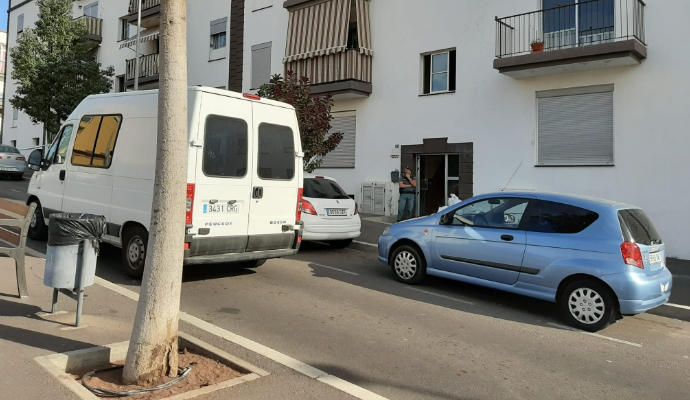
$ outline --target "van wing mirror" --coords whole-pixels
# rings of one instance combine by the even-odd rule
[[[43,153],[43,149],[35,149],[29,155],[27,163],[30,169],[37,171],[44,166]]]

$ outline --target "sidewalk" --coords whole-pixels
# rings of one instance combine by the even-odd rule
[[[13,260],[0,256],[0,352],[3,356],[3,374],[0,380],[0,399],[79,399],[79,397],[62,385],[34,360],[37,356],[41,356],[125,341],[129,340],[136,303],[131,299],[137,295],[130,292],[129,297],[116,293],[117,287],[102,282],[87,289],[81,328],[72,328],[76,303],[60,294],[59,310],[67,311],[51,316],[43,312],[50,310],[51,290],[42,285],[44,259],[27,257],[27,278],[30,297],[26,299],[17,299]],[[349,384],[317,370],[309,370],[307,365],[283,356],[289,361],[276,362],[277,357],[267,351],[267,357],[236,343],[254,343],[247,339],[241,338],[233,342],[214,335],[214,325],[187,314],[180,324],[180,330],[213,345],[230,354],[267,371],[270,375],[200,397],[202,399],[351,399],[355,398],[335,388]],[[291,361],[302,366],[302,373],[286,366]],[[322,380],[336,383],[327,386]],[[255,343],[256,349],[264,347]],[[361,389],[351,385],[354,391]],[[312,372],[312,377],[304,375]]]

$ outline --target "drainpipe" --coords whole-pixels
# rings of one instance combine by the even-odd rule
[[[142,11],[142,0],[138,0],[138,10],[137,27],[137,31],[135,49],[135,71],[134,86],[134,90],[137,91],[139,84],[139,79],[140,65],[139,60],[140,48],[139,50],[140,42],[141,23]]]

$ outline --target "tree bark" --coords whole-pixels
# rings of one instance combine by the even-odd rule
[[[161,0],[160,65],[157,150],[155,181],[146,263],[134,325],[123,374],[123,382],[149,385],[158,382],[165,376],[178,376],[178,345],[177,341],[184,244],[186,199],[188,123],[187,104],[188,95],[187,82],[187,0]]]

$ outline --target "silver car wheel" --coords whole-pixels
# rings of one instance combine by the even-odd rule
[[[130,265],[135,266],[139,266],[140,262],[141,264],[145,258],[145,248],[144,241],[138,237],[134,237],[130,242],[128,248],[128,252],[127,252]]]
[[[600,294],[594,290],[586,287],[581,287],[571,292],[568,301],[569,309],[572,316],[578,321],[588,325],[597,323],[603,318],[606,312],[606,308],[604,300]]]
[[[37,224],[37,216],[35,211],[34,213],[31,220],[30,225],[31,228],[35,229]]]
[[[414,255],[410,251],[403,250],[396,255],[394,262],[394,268],[395,272],[401,279],[406,280],[413,278],[417,271],[418,265],[417,261]]]

